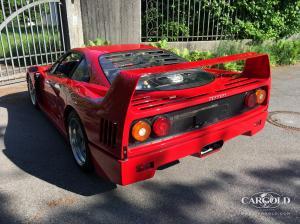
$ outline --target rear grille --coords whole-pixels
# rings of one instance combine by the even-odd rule
[[[229,82],[225,83],[225,87],[226,86],[232,85],[236,83],[241,83],[249,80],[249,78],[244,77],[246,78],[241,77],[239,78],[233,78],[227,81]]]
[[[231,89],[235,88],[252,84],[256,83],[260,82],[259,81],[252,78],[241,77],[239,78],[234,78],[230,79],[224,84],[223,88],[216,90],[216,92],[220,92]]]
[[[118,126],[116,122],[114,122],[101,118],[100,123],[100,143],[104,145],[105,146],[112,148],[115,147],[116,143],[116,139]]]
[[[184,101],[192,99],[194,100],[195,99],[198,97],[202,97],[206,95],[208,95],[208,93],[203,93],[197,95],[185,97],[173,95],[174,96],[164,97],[156,97],[148,96],[136,98],[135,97],[132,101],[133,108],[134,107],[139,110],[146,110],[155,108],[170,104]]]

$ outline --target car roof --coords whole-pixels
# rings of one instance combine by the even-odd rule
[[[100,55],[110,53],[120,52],[124,51],[141,50],[158,49],[154,47],[149,45],[141,44],[121,44],[119,45],[114,45],[96,46],[91,46],[79,48],[75,48],[71,50],[73,50],[81,52],[85,54],[89,54],[90,53]]]

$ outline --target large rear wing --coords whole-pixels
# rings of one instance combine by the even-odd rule
[[[133,113],[129,109],[139,78],[143,75],[153,75],[166,72],[210,66],[243,60],[245,63],[242,74],[248,77],[252,77],[266,79],[270,78],[270,69],[269,58],[267,54],[260,54],[252,52],[240,54],[215,58],[192,62],[188,62],[177,64],[139,69],[131,70],[124,70],[117,76],[104,98],[101,105],[103,109],[101,113],[102,119],[107,120],[109,124],[113,124],[117,126],[116,141],[114,145],[109,147],[110,152],[120,159],[126,158],[126,155],[131,123],[135,118]]]

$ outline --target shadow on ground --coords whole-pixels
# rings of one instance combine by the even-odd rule
[[[0,191],[0,223],[21,223],[20,219],[14,215],[10,208],[10,204],[9,206],[10,201],[9,196],[5,194]]]
[[[28,173],[49,183],[64,189],[81,195],[88,196],[115,189],[116,185],[103,180],[92,174],[85,174],[78,168],[73,160],[72,155],[65,140],[43,113],[34,109],[30,102],[26,92],[11,94],[0,98],[0,106],[7,109],[8,117],[8,121],[4,136],[0,127],[0,138],[4,138],[5,149],[2,151],[9,159],[21,169]]]
[[[273,169],[256,169],[246,170],[246,175],[253,179],[248,182],[242,182],[239,175],[234,175],[227,172],[221,172],[214,178],[200,180],[198,183],[188,184],[173,183],[169,184],[154,182],[145,182],[137,186],[138,190],[149,196],[147,203],[136,203],[136,201],[126,197],[122,192],[114,191],[106,193],[101,196],[101,200],[96,200],[93,204],[73,210],[65,210],[50,217],[54,221],[58,221],[64,219],[74,222],[99,223],[190,223],[223,224],[227,223],[234,224],[284,223],[294,224],[299,223],[299,200],[293,196],[299,195],[299,188],[293,180],[299,177],[300,161],[289,161],[284,166]],[[283,205],[275,209],[258,209],[249,205],[242,205],[241,198],[245,196],[250,196],[258,190],[265,190],[271,189],[281,194],[292,198],[292,204],[285,206]],[[212,199],[211,195],[225,194],[228,196],[218,199]],[[231,191],[235,187],[239,188],[250,195],[239,192]],[[260,184],[252,184],[258,180]]]
[[[240,199],[247,192],[257,193],[253,190],[268,189],[278,190],[283,195],[294,196],[299,195],[299,187],[295,179],[299,180],[300,161],[288,161],[275,169],[255,169],[240,171],[244,175],[252,180],[241,180],[242,174],[234,174],[226,172],[221,172],[209,179],[201,179],[197,182],[188,185],[177,183],[163,183],[155,181],[148,181],[139,183],[128,189],[142,194],[147,199],[139,201],[134,197],[129,196],[135,194],[124,191],[112,191],[116,186],[104,181],[94,175],[87,175],[81,172],[75,164],[63,138],[41,112],[36,111],[29,103],[26,92],[21,92],[0,98],[0,107],[6,108],[8,112],[8,124],[4,136],[5,148],[3,152],[13,163],[26,172],[51,184],[75,193],[86,196],[96,195],[92,201],[87,204],[62,209],[48,216],[46,223],[58,223],[62,221],[68,223],[189,223],[248,224],[263,223],[262,219],[271,220],[270,223],[298,223],[299,203],[298,198],[292,198],[292,206],[284,206],[277,208],[276,212],[290,214],[286,216],[279,215],[257,214],[265,211],[259,210],[248,205],[242,205]],[[0,191],[0,214],[5,214],[0,217],[0,223],[19,222],[9,208],[10,198]],[[211,199],[211,195],[219,194],[226,194],[227,201],[216,199]],[[234,192],[233,189],[243,189],[242,192]],[[207,210],[208,206],[215,209]],[[206,217],[202,219],[202,214]]]

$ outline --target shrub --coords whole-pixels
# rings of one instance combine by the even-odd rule
[[[177,48],[169,48],[167,40],[162,40],[156,43],[152,43],[151,45],[156,47],[163,48],[169,50],[186,59],[189,61],[194,61],[223,56],[242,53],[247,52],[252,52],[265,53],[269,55],[271,65],[289,65],[294,64],[300,60],[300,40],[299,39],[295,40],[290,40],[268,41],[260,43],[254,42],[232,41],[221,41],[217,48],[212,51],[190,51],[186,49],[181,50]],[[235,62],[224,64],[224,69],[240,70],[243,66],[243,61],[238,61],[240,62]]]
[[[194,61],[208,59],[213,57],[214,56],[212,52],[208,51],[199,51],[195,50],[197,51],[191,51],[189,55],[189,61]]]
[[[298,46],[296,41],[292,41],[282,40],[284,41],[279,41],[272,46],[271,45],[272,49],[273,55],[275,55],[277,64],[280,65],[291,64],[295,64],[300,54],[300,48],[299,43],[298,41]]]
[[[225,56],[235,54],[243,53],[249,51],[249,47],[245,42],[239,41],[221,41],[217,48],[214,51],[214,56]]]
[[[98,46],[107,45],[111,45],[111,42],[107,40],[101,38],[97,38],[94,40],[89,40],[87,44],[87,46]]]
[[[167,39],[163,39],[157,42],[151,43],[150,44],[151,46],[164,49],[169,49],[168,44],[168,43]]]
[[[273,42],[267,42],[262,44],[258,44],[250,46],[250,50],[253,51],[261,53],[265,53],[269,54],[271,63],[273,65],[287,65],[294,64],[298,61],[300,60],[300,40],[279,40],[281,41]]]
[[[247,52],[252,52],[265,53],[269,55],[271,65],[289,65],[294,64],[300,60],[300,39],[290,40],[267,41],[260,43],[256,42],[234,41],[221,41],[217,48],[211,51],[198,51],[200,50],[191,51],[186,48],[182,49],[172,48],[168,45],[168,41],[164,39],[157,42],[149,44],[152,46],[168,50],[173,52],[189,61],[194,61],[229,55],[237,54]],[[238,70],[242,69],[243,65],[243,61],[239,61],[237,62],[227,63],[222,66],[222,68],[233,70]],[[102,45],[107,45],[111,42],[98,38],[94,41],[89,41],[89,46]]]
[[[164,37],[167,38],[168,38],[169,41],[177,41],[179,40],[178,36],[182,36],[187,37],[189,36],[189,27],[184,24],[172,21],[167,24],[161,24],[158,29],[163,33],[163,36],[165,36],[165,34],[169,32],[171,35],[168,37]]]

